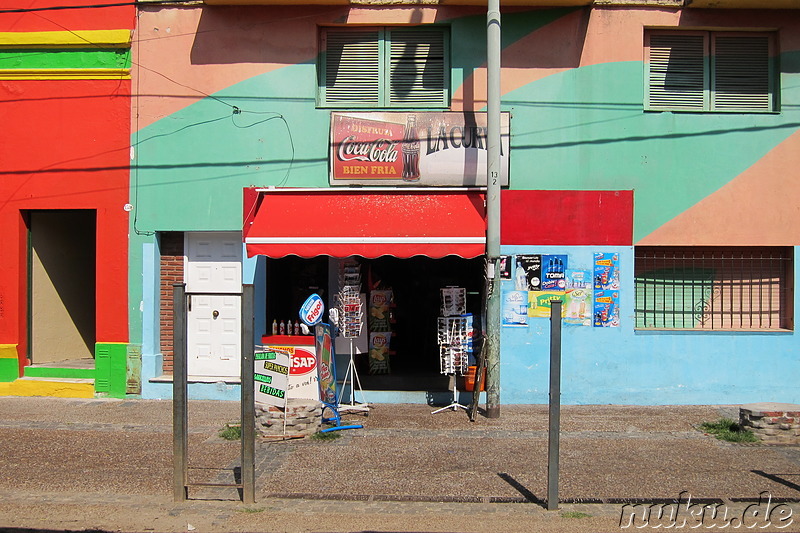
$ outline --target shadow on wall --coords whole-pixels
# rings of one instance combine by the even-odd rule
[[[317,25],[323,23],[342,22],[347,19],[348,8],[340,6],[331,7],[323,6],[306,7],[286,6],[205,6],[202,11],[190,57],[193,65],[253,63],[266,64],[301,64],[315,61],[318,47],[317,38]]]
[[[588,29],[591,12],[591,8],[558,8],[554,9],[529,9],[522,11],[503,9],[501,22],[502,54],[501,64],[503,69],[572,69],[580,66]],[[453,67],[462,69],[464,83],[453,93],[453,107],[469,111],[482,109],[485,105],[485,77],[475,75],[477,70],[485,68],[487,56],[487,43],[485,38],[459,41],[459,48],[453,50]],[[454,41],[456,35],[484,35],[486,22],[485,15],[460,19],[453,22]],[[559,43],[543,47],[541,43]]]

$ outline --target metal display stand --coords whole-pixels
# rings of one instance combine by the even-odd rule
[[[336,324],[339,334],[349,340],[349,359],[337,404],[339,412],[354,411],[369,411],[369,403],[356,401],[356,386],[364,399],[363,391],[355,364],[355,340],[360,336],[363,325],[363,313],[361,297],[361,275],[359,263],[348,262],[343,265],[340,274],[340,290],[337,296],[337,302],[338,314]],[[350,385],[350,404],[342,404],[342,398],[347,388],[348,380]]]
[[[472,352],[473,321],[472,314],[465,314],[465,289],[452,287],[441,290],[442,300],[441,311],[443,315],[438,318],[438,340],[440,355],[440,373],[451,376],[453,384],[453,399],[450,404],[431,413],[435,414],[450,409],[456,411],[461,408],[469,412],[469,408],[458,402],[458,390],[456,376],[466,374],[469,363],[469,356]],[[457,314],[461,316],[451,316]]]

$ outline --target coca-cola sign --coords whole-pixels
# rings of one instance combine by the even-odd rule
[[[475,186],[486,186],[487,130],[485,113],[461,112],[430,113],[394,112],[374,113],[332,113],[331,134],[331,165],[330,184],[335,185],[361,184],[366,185]],[[508,185],[509,114],[504,112],[501,116],[501,184]]]

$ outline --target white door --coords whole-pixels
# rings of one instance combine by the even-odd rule
[[[241,293],[242,245],[241,234],[226,232],[198,232],[196,233],[186,233],[186,260],[185,269],[186,291],[190,293]]]
[[[208,377],[240,377],[240,341],[241,337],[240,322],[240,296],[224,295],[195,295],[190,295],[189,309],[187,314],[188,336],[188,372],[189,376]]]
[[[188,372],[189,376],[223,378],[240,377],[241,303],[241,283],[242,243],[240,234],[227,232],[204,232],[200,233],[187,233],[185,242],[186,256],[185,268],[186,290],[190,299],[187,316]]]

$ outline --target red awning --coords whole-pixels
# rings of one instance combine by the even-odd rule
[[[301,189],[246,189],[244,236],[248,256],[265,255],[273,258],[294,255],[305,257],[325,255],[336,257],[360,256],[371,258],[387,255],[404,258],[420,255],[435,258],[454,255],[470,259],[484,254],[486,229],[484,193],[478,191],[466,190],[438,190]]]

